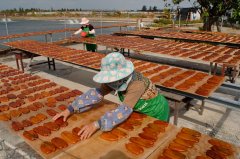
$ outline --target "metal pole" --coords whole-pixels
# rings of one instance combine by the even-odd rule
[[[8,28],[7,19],[8,21],[7,16],[5,13],[5,24],[7,37],[9,35]],[[8,38],[8,43],[10,41]]]
[[[65,40],[67,36],[66,30],[67,26],[66,25],[66,13],[64,11],[64,23],[65,35]]]
[[[223,15],[221,18],[221,30],[222,32],[223,22]]]
[[[102,12],[101,10],[100,15],[101,23],[100,21],[101,25],[101,35],[102,33],[102,25],[103,27],[102,22]]]
[[[181,19],[180,8],[181,7],[177,6],[177,14],[179,18],[179,29],[181,26]]]
[[[130,12],[127,12],[128,16],[128,25],[130,24],[130,20],[129,17],[130,19],[129,13]],[[126,27],[127,29],[126,30],[128,31],[128,26]]]
[[[181,26],[181,13],[179,16],[179,29]]]
[[[50,41],[52,44],[53,40],[53,35],[54,34],[50,33]]]

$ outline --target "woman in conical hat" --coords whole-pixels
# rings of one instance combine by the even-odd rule
[[[83,17],[80,24],[82,25],[80,29],[72,34],[74,35],[81,34],[82,37],[87,37],[94,38],[95,36],[95,30],[93,26],[94,25],[89,24],[89,20],[88,19],[84,17],[84,19]],[[95,44],[86,44],[86,48],[88,52],[89,51],[95,52],[96,50],[97,45]]]
[[[55,120],[63,115],[65,121],[71,113],[80,113],[91,109],[94,105],[102,100],[104,96],[108,94],[114,90],[119,97],[121,103],[116,109],[105,113],[100,119],[90,124],[86,125],[80,130],[79,135],[81,135],[81,139],[85,139],[90,137],[93,133],[100,129],[103,131],[109,131],[119,124],[123,122],[130,116],[133,111],[139,112],[164,121],[169,121],[169,108],[167,100],[163,96],[159,94],[156,88],[149,79],[145,77],[140,73],[134,70],[134,66],[132,62],[128,60],[126,60],[122,54],[115,52],[108,55],[102,59],[101,64],[101,71],[93,77],[93,80],[98,83],[101,83],[101,87],[88,90],[87,92],[81,95],[74,100],[65,111],[61,112],[52,118]]]

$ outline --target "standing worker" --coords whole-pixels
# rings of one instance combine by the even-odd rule
[[[65,122],[70,114],[75,113],[81,113],[90,109],[93,107],[103,99],[103,97],[113,91],[117,94],[121,102],[118,107],[114,110],[106,112],[100,119],[94,122],[84,126],[78,133],[81,137],[81,140],[88,138],[99,129],[103,131],[111,131],[114,127],[123,122],[130,116],[133,111],[139,112],[158,119],[165,121],[169,121],[169,108],[167,100],[163,96],[159,94],[155,86],[149,79],[145,77],[140,73],[134,70],[134,66],[132,62],[125,59],[123,55],[117,52],[115,52],[108,55],[102,59],[101,64],[101,71],[93,77],[94,82],[101,83],[101,88],[93,88],[89,90],[85,93],[77,97],[69,106],[66,110],[54,116],[53,121],[62,116]]]
[[[83,17],[80,24],[82,25],[80,29],[72,34],[75,35],[76,35],[81,33],[81,37],[85,37],[94,38],[95,36],[95,31],[94,27],[90,24],[89,25],[89,21],[88,19],[84,17],[84,19]],[[96,52],[97,45],[95,44],[90,44],[86,43],[86,47],[87,51],[89,51]]]

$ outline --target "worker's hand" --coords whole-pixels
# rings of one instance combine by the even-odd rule
[[[71,114],[69,110],[67,109],[57,114],[53,117],[53,120],[55,120],[61,117],[63,117],[63,119],[65,122],[70,114]]]
[[[84,140],[88,138],[94,134],[99,128],[99,126],[98,128],[94,122],[89,124],[87,125],[86,125],[79,131],[78,135],[79,135],[81,140]]]

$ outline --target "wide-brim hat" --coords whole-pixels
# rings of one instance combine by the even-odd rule
[[[88,24],[89,22],[89,20],[88,19],[84,17],[84,18],[81,19],[81,23],[79,24]]]
[[[109,83],[117,81],[127,77],[128,76],[134,71],[134,66],[132,62],[128,60],[126,60],[124,56],[121,54],[117,52],[114,52],[109,54],[101,60],[101,71],[94,76],[93,79],[95,82],[100,83]]]

